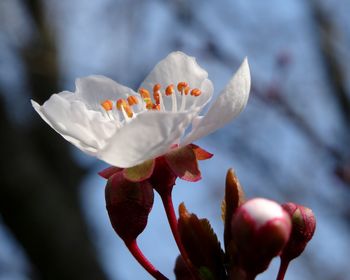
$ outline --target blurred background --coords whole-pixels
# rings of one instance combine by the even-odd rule
[[[303,255],[291,264],[286,280],[303,279],[350,280],[349,254],[350,243],[350,2],[346,0],[265,0],[210,1],[206,0],[128,0],[60,0],[0,0],[0,138],[1,154],[0,215],[0,280],[52,279],[109,279],[114,280],[151,279],[132,258],[110,226],[104,204],[104,181],[96,173],[107,165],[84,155],[52,130],[34,111],[29,103],[31,98],[42,103],[53,93],[65,90],[74,91],[74,79],[92,74],[105,75],[135,90],[156,63],[172,51],[181,50],[197,58],[198,64],[206,68],[218,94],[246,55],[250,59],[253,86],[247,108],[236,121],[196,143],[215,154],[213,159],[201,163],[203,180],[194,184],[179,181],[174,190],[175,205],[185,200],[188,209],[201,217],[208,217],[221,241],[223,230],[220,213],[226,169],[235,168],[248,197],[264,196],[281,202],[293,201],[313,208],[317,218],[316,234]],[[153,263],[173,280],[173,264],[178,253],[170,233],[158,196],[147,228],[140,238],[140,246]],[[267,272],[257,279],[275,279],[279,260],[275,260]]]

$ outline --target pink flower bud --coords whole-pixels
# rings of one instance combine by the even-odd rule
[[[256,198],[247,201],[239,207],[233,216],[231,226],[233,239],[235,250],[235,258],[238,266],[245,270],[248,275],[254,276],[266,270],[272,258],[278,255],[288,241],[291,230],[291,223],[289,215],[283,209],[280,205],[273,201],[261,198]]]
[[[291,202],[281,205],[287,211],[291,218],[292,222],[292,230],[290,238],[287,244],[283,250],[281,257],[284,259],[289,261],[299,256],[304,250],[307,244],[311,239],[315,231],[316,226],[316,222],[315,217],[311,209]]]
[[[123,240],[126,243],[136,240],[137,236],[143,231],[147,224],[148,216],[153,205],[154,195],[152,186],[148,181],[138,182],[131,182],[125,179],[121,170],[120,171],[111,176],[108,180],[105,191],[106,206],[112,226],[116,232]]]

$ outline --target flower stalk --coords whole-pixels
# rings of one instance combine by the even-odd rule
[[[163,205],[168,221],[170,227],[175,241],[182,257],[188,269],[191,274],[193,279],[199,279],[199,278],[195,269],[192,264],[184,247],[181,240],[178,229],[178,223],[175,211],[172,200],[172,190],[167,191],[162,193],[159,193],[162,200]]]
[[[169,280],[168,278],[163,275],[160,271],[156,269],[144,255],[138,246],[136,239],[130,241],[125,243],[128,249],[133,256],[146,271],[156,279],[159,280]]]
[[[279,270],[276,280],[284,280],[285,275],[289,265],[290,261],[285,259],[281,259],[280,267]]]

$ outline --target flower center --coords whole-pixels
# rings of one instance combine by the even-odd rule
[[[101,102],[101,106],[107,114],[109,118],[119,119],[117,111],[121,112],[125,120],[128,121],[133,118],[136,114],[145,110],[167,111],[164,104],[164,98],[171,98],[171,112],[178,112],[178,103],[177,96],[180,96],[181,102],[179,111],[184,111],[186,106],[186,96],[190,94],[191,96],[196,97],[201,96],[201,90],[197,88],[191,89],[189,85],[185,82],[179,82],[176,87],[172,84],[168,85],[162,93],[161,89],[161,85],[156,83],[153,87],[153,100],[148,90],[144,88],[140,88],[139,91],[140,96],[134,96],[136,95],[129,96],[125,99],[118,99],[113,107],[112,100],[106,100]]]

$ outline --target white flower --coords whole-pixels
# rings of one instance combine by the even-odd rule
[[[141,85],[139,90],[140,94],[127,87],[123,86],[104,76],[93,76],[77,79],[75,93],[64,91],[53,95],[41,106],[32,100],[33,107],[47,123],[67,140],[83,151],[100,159],[112,165],[125,168],[134,166],[166,153],[176,145],[180,147],[188,144],[206,135],[223,126],[241,112],[247,103],[250,87],[250,74],[247,59],[245,59],[240,67],[205,116],[199,116],[200,112],[212,97],[213,87],[206,71],[197,64],[195,59],[180,52],[173,52],[157,64]],[[185,136],[185,131],[192,124],[192,131]]]

